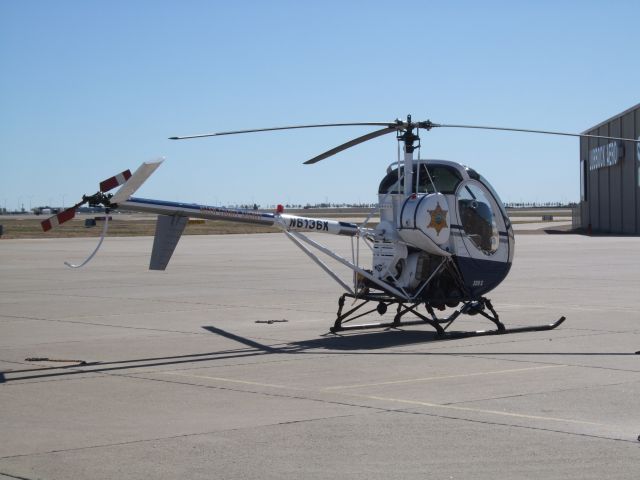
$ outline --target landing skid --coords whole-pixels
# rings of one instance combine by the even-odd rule
[[[473,336],[477,336],[552,330],[564,322],[564,315],[554,323],[541,325],[507,328],[500,320],[489,299],[481,297],[477,300],[464,302],[461,307],[445,318],[439,318],[430,305],[426,305],[428,316],[416,311],[423,302],[407,302],[400,300],[385,293],[375,293],[367,292],[356,296],[350,293],[343,294],[338,301],[338,309],[336,321],[329,331],[336,333],[341,331],[383,328],[396,328],[409,325],[428,324],[435,329],[438,335],[444,338],[461,338]],[[486,330],[455,332],[446,332],[452,323],[461,315],[477,315],[481,315],[489,320],[497,327],[493,330]],[[344,325],[374,312],[384,315],[389,307],[396,305],[396,314],[392,322],[380,323],[382,322]],[[358,303],[349,310],[343,313],[346,298],[351,298]],[[415,315],[418,319],[406,321],[402,321],[402,317],[408,313]],[[360,309],[371,302],[377,302],[376,307],[364,311]]]

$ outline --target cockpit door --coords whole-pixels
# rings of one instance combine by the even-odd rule
[[[479,181],[473,179],[464,181],[459,185],[456,191],[456,205],[457,223],[451,232],[456,236],[455,243],[456,259],[468,290],[475,296],[481,295],[498,285],[509,271],[512,255],[512,234],[508,220],[504,218],[501,207],[489,189]]]

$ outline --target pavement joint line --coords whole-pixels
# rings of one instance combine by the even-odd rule
[[[326,400],[261,392],[239,390],[223,387],[165,380],[123,374],[109,373],[104,373],[104,375],[170,383],[238,392],[296,399],[364,408],[369,410],[373,410],[377,413],[401,413],[426,416],[451,420],[489,425],[498,425],[508,427],[527,429],[576,436],[615,441],[621,441],[629,443],[637,443],[630,440],[565,431],[522,425],[448,416],[430,413],[409,411],[405,409],[394,409]],[[221,431],[186,434],[175,436],[139,440],[112,444],[88,446],[64,450],[44,452],[37,452],[4,457],[0,457],[0,459],[38,455],[105,447],[164,440],[200,435],[206,435],[220,433]],[[440,408],[467,411],[471,410],[478,411],[478,409],[473,409],[434,404],[432,406]],[[532,416],[525,416],[518,414],[507,414],[503,412],[494,412],[500,415],[511,417],[526,418],[532,418]],[[344,393],[340,393],[344,395],[363,398],[367,396]],[[558,421],[576,423],[575,421],[561,419]],[[223,431],[232,431],[238,430],[242,428],[236,428]],[[548,420],[551,418],[541,417]],[[345,416],[355,416],[351,414]],[[326,419],[335,417],[326,417]],[[310,419],[310,421],[319,419]]]
[[[512,428],[539,431],[550,433],[556,433],[560,434],[587,438],[637,444],[636,440],[599,435],[576,432],[539,427],[527,425],[522,425],[510,423],[505,423],[494,421],[465,418],[450,416],[446,415],[432,414],[403,409],[399,409],[394,412],[425,416],[443,419],[466,422],[492,426],[500,426]]]
[[[192,369],[182,369],[178,371],[145,371],[148,373],[174,375],[195,378],[210,379],[210,380],[275,388],[296,390],[326,392],[334,390],[376,386],[425,381],[474,376],[525,371],[540,369],[560,368],[566,365],[552,365],[550,366],[545,366],[490,372],[482,372],[471,374],[464,374],[447,376],[419,378],[376,383],[342,386],[325,387],[319,390],[311,388],[298,387],[286,385],[249,381],[224,377],[216,377],[204,375],[198,375],[181,373]],[[132,373],[145,373],[145,372],[129,372]],[[200,368],[208,368],[206,367],[197,367]]]
[[[439,409],[448,409],[473,413],[487,414],[494,415],[531,420],[539,420],[583,425],[600,426],[605,426],[610,427],[610,425],[594,422],[533,415],[502,411],[483,409],[446,404],[441,404],[412,400],[359,394],[345,393],[341,394],[371,400],[385,401],[399,403]]]
[[[532,420],[541,420],[585,425],[600,426],[610,426],[610,425],[594,422],[543,416],[540,416],[468,407],[463,407],[456,404],[441,404],[403,399],[391,398],[342,392],[336,392],[336,393],[353,397],[377,400],[397,402],[434,408],[450,409],[475,413],[490,414]],[[254,386],[299,391],[305,391],[313,393],[321,393],[329,391],[325,388],[321,389],[305,388],[292,386],[240,380],[221,377],[215,377],[200,375],[192,375],[169,372],[165,374],[173,374],[186,377],[208,379],[212,380]],[[562,367],[562,364],[557,366],[537,367],[522,369],[515,369],[497,372],[482,372],[486,374],[515,372],[518,371],[527,371],[535,369],[552,368]],[[451,376],[449,377],[472,376],[476,374],[468,374],[470,375]],[[317,399],[307,398],[303,398],[308,400],[323,401]],[[524,396],[531,395],[529,393],[516,396]],[[379,384],[365,385],[368,386],[374,386]],[[623,382],[626,383],[636,383],[634,382]],[[261,392],[251,392],[254,393],[263,393]]]
[[[472,403],[505,399],[531,396],[544,395],[552,393],[560,393],[572,391],[587,390],[608,387],[634,384],[640,382],[640,380],[631,380],[631,381],[611,383],[595,385],[591,385],[576,387],[560,389],[547,390],[539,392],[530,392],[526,393],[485,398],[468,400],[457,402],[449,402],[443,405],[459,405],[467,403]]]
[[[217,381],[289,390],[314,392],[318,393],[344,389],[405,383],[416,381],[445,379],[467,377],[483,375],[500,374],[520,372],[533,370],[565,367],[565,365],[559,365],[555,366],[546,366],[488,372],[484,372],[438,377],[429,377],[421,379],[415,379],[348,386],[336,387],[328,387],[317,390],[317,389],[275,384],[271,384],[220,377],[184,374],[176,372],[154,372],[165,374],[182,376],[186,377],[208,379]],[[436,406],[444,408],[450,406],[457,409],[456,406],[464,403],[468,403],[518,397],[592,388],[596,388],[604,386],[610,386],[623,385],[633,383],[637,383],[637,381],[621,382],[613,384],[601,385],[549,391],[528,393],[484,399],[469,400],[461,402],[455,402],[443,404],[429,404],[423,403],[422,406]],[[518,414],[500,413],[505,415],[531,419],[537,419],[603,426],[604,424],[582,421]],[[468,410],[496,414],[501,412],[487,410],[483,410],[467,407],[460,407],[461,410]],[[379,399],[375,397],[371,397],[367,396],[366,398]]]
[[[66,345],[77,343],[82,343],[86,344],[88,342],[83,342],[75,340],[66,341],[60,340],[61,341],[42,342],[30,343],[23,346],[9,345],[0,345],[0,351],[7,349],[10,350],[15,350],[18,348],[31,348],[41,346],[48,346],[61,344]],[[145,335],[143,334],[134,337],[137,339],[153,339],[158,337],[159,335],[152,332]],[[95,339],[94,341],[101,341],[104,339]],[[131,338],[129,337],[121,337],[124,338]]]
[[[366,405],[305,397],[235,389],[226,387],[215,386],[143,377],[107,373],[106,375],[120,376],[124,377],[193,386],[219,390],[262,395],[266,396],[279,397],[355,407],[374,411],[374,413],[400,413],[425,416],[450,420],[488,425],[495,425],[554,433],[612,441],[619,441],[627,443],[636,443],[636,441],[612,437],[538,427],[467,418],[444,415],[383,407],[377,407]],[[463,411],[473,410],[477,412],[482,410],[436,404],[432,404],[435,407]],[[494,413],[512,418],[532,419],[536,417],[517,414],[510,414],[506,412],[496,412]],[[574,421],[566,419],[557,419],[558,422],[588,424],[599,426],[609,426],[601,424],[595,424],[588,422]],[[338,392],[336,393],[354,398],[369,398],[362,395]],[[553,417],[537,417],[545,420],[553,420]],[[239,427],[230,431],[240,430]],[[354,413],[346,416],[355,416]]]
[[[495,357],[496,353],[494,352],[484,354],[479,353],[465,355],[461,354],[455,356],[465,356],[469,358],[478,358],[520,363],[535,363],[551,365],[556,365],[576,367],[589,369],[593,369],[628,372],[636,373],[640,373],[640,370],[618,368],[595,365],[590,365],[567,363],[559,363],[547,361],[535,360],[523,360],[508,358]],[[627,356],[636,356],[632,353],[628,353]],[[519,355],[518,352],[512,355]],[[507,352],[505,355],[509,355]]]
[[[519,343],[525,343],[538,342],[546,340],[551,337],[541,336],[538,338],[517,338],[498,340],[499,335],[495,335],[491,341],[482,343],[460,344],[451,344],[461,339],[440,339],[434,338],[433,340],[424,342],[425,344],[429,342],[433,344],[429,351],[445,349],[446,348],[467,348],[479,346],[485,347],[488,345],[499,345]],[[557,337],[560,339],[571,339],[575,338],[599,336],[603,334],[634,334],[638,332],[634,331],[623,331],[619,332],[599,331],[592,331],[592,333],[586,333]],[[574,330],[565,328],[564,330]],[[464,352],[459,353],[464,355]],[[521,354],[516,352],[515,354]],[[526,335],[531,335],[530,333]],[[429,352],[421,352],[425,353]]]
[[[207,332],[191,331],[184,331],[161,329],[145,327],[138,327],[123,325],[117,325],[93,322],[85,322],[77,320],[59,319],[51,319],[27,316],[5,315],[1,316],[22,320],[28,320],[50,322],[68,323],[86,325],[128,329],[137,330],[155,331],[159,332],[187,334],[192,335],[211,335]]]
[[[540,366],[493,371],[451,375],[425,377],[390,381],[373,383],[325,387],[323,390],[327,391],[369,387],[389,385],[413,383],[423,382],[435,380],[441,380],[480,376],[506,374],[537,370],[566,367],[569,365],[546,365]]]
[[[166,383],[217,390],[252,394],[269,397],[282,398],[307,401],[326,404],[330,404],[343,406],[360,408],[379,412],[390,411],[397,411],[394,409],[376,407],[343,401],[333,400],[300,396],[291,394],[269,392],[253,390],[246,390],[217,385],[213,385],[200,383],[193,383],[186,381],[167,379],[154,378],[145,376],[113,373],[106,372],[103,374],[118,377]],[[308,389],[303,390],[310,393],[322,393],[324,392]]]
[[[346,414],[344,415],[339,415],[278,422],[254,426],[229,428],[204,432],[197,432],[166,436],[102,444],[98,444],[64,449],[4,456],[0,457],[0,460],[24,457],[37,456],[78,451],[122,446],[135,444],[169,440],[199,436],[218,435],[231,432],[259,428],[264,428],[277,426],[320,421],[341,418],[345,418],[355,416],[355,414]],[[387,411],[383,409],[377,409],[378,411],[373,413],[386,413]],[[22,479],[22,477],[13,477],[15,478]]]
[[[33,480],[33,479],[26,477],[9,474],[5,472],[0,472],[0,477],[5,477],[20,480]]]

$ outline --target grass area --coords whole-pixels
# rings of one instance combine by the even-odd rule
[[[97,222],[97,226],[88,228],[84,226],[84,219],[82,218],[72,220],[59,227],[53,229],[47,232],[43,232],[40,223],[43,218],[29,218],[27,219],[2,219],[0,222],[3,226],[3,231],[2,239],[21,239],[32,238],[36,239],[51,238],[98,237],[102,234],[103,222]],[[281,230],[276,228],[257,225],[222,221],[207,220],[203,223],[187,224],[184,234],[199,235],[232,234],[263,233],[278,232]],[[138,220],[115,218],[109,222],[108,231],[108,236],[114,237],[137,236],[154,236],[156,222],[155,218]]]

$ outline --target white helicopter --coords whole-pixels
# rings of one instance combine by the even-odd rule
[[[163,161],[143,163],[132,175],[128,170],[101,183],[99,192],[83,198],[78,204],[42,222],[45,231],[72,219],[80,205],[104,206],[106,210],[134,211],[158,214],[150,265],[150,270],[165,270],[190,217],[250,223],[278,227],[297,246],[346,291],[338,300],[337,318],[330,330],[334,333],[345,330],[394,327],[426,323],[433,327],[439,335],[448,337],[499,334],[554,329],[565,320],[565,316],[550,324],[512,328],[506,328],[485,294],[498,286],[508,274],[514,257],[514,232],[503,203],[488,181],[472,168],[451,161],[414,159],[414,152],[419,146],[419,132],[443,127],[524,132],[638,142],[634,139],[523,129],[466,125],[437,124],[430,121],[414,122],[409,115],[406,121],[301,125],[203,134],[169,138],[175,140],[257,132],[307,128],[353,126],[379,126],[384,127],[347,142],[303,163],[312,164],[366,141],[394,132],[404,151],[404,157],[388,167],[378,189],[378,204],[362,224],[286,214],[280,204],[275,212],[263,212],[132,197],[135,192]],[[309,232],[351,237],[352,259],[344,258],[308,236]],[[466,332],[447,332],[450,325],[462,314],[483,316],[495,324],[495,329]],[[375,312],[383,316],[391,305],[397,307],[393,321],[355,324],[349,322]],[[320,258],[321,253],[354,271],[349,285]],[[370,248],[372,259],[369,265],[360,264],[360,242]],[[108,228],[105,221],[103,234],[94,252],[80,265],[66,264],[75,268],[85,265],[99,249]],[[367,227],[368,221],[377,212],[380,220],[376,228]],[[455,310],[443,318],[434,312],[448,308]],[[354,300],[349,311],[343,312],[346,297]],[[408,312],[418,318],[402,322]],[[375,307],[365,311],[360,310],[371,301]],[[422,304],[427,313],[417,311]],[[115,194],[106,193],[119,186]]]

